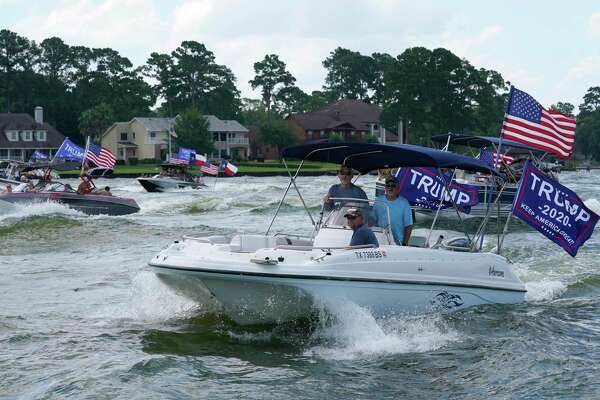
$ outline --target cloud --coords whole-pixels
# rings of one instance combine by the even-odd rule
[[[600,38],[600,12],[591,15],[588,20],[588,31],[589,35],[593,38]]]
[[[10,28],[22,35],[39,42],[48,37],[57,36],[70,45],[83,45],[91,47],[109,47],[120,51],[123,56],[130,57],[141,47],[147,48],[148,44],[160,39],[165,24],[153,6],[149,6],[145,0],[110,0],[99,3],[89,0],[64,0],[55,4],[51,10],[34,8],[23,18],[15,22]],[[146,60],[135,60],[140,63]]]

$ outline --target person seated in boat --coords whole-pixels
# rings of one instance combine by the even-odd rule
[[[112,196],[112,194],[109,186],[105,186],[104,189],[100,190],[99,190],[93,194],[99,195],[106,196]]]
[[[26,187],[24,191],[27,192],[36,192],[38,191],[32,182],[28,182]]]
[[[412,231],[413,225],[413,217],[409,202],[399,194],[399,189],[397,179],[390,175],[385,181],[385,194],[377,197],[372,210],[372,221],[376,226],[384,228],[390,228],[394,240],[397,245],[408,245]],[[389,221],[388,218],[388,209],[389,211]]]
[[[352,183],[352,178],[354,174],[352,169],[346,166],[342,166],[338,172],[338,178],[341,183],[332,185],[323,200],[324,201],[325,209],[329,211],[335,206],[334,202],[331,198],[354,198],[367,200],[368,198],[365,192],[359,187]]]
[[[83,195],[91,193],[93,188],[91,181],[85,173],[80,175],[81,180],[82,180],[78,186],[77,190],[77,194]]]
[[[12,186],[11,184],[7,184],[5,187],[5,189],[1,192],[4,194],[8,193],[12,193],[13,189],[12,191]]]
[[[349,208],[346,212],[344,216],[347,220],[348,226],[353,230],[353,234],[349,246],[370,245],[379,246],[378,240],[373,232],[364,221],[363,213],[360,208]]]

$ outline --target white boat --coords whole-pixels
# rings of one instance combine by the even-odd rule
[[[431,312],[437,310],[453,311],[483,304],[524,302],[526,290],[506,258],[498,254],[479,251],[480,237],[461,237],[445,241],[440,236],[432,246],[429,241],[431,234],[411,237],[410,246],[395,245],[387,228],[373,227],[380,246],[348,246],[352,232],[345,224],[344,213],[349,205],[366,207],[370,205],[355,199],[337,199],[340,205],[317,221],[306,208],[314,227],[312,235],[304,238],[288,235],[270,233],[273,220],[265,235],[242,234],[227,238],[222,236],[188,237],[174,243],[151,259],[149,264],[161,280],[180,294],[200,302],[216,300],[225,315],[242,324],[281,322],[311,315],[317,306],[332,299],[347,300],[367,308],[376,315]],[[492,173],[484,163],[471,158],[418,146],[353,143],[318,143],[285,149],[283,155],[291,158],[344,164],[363,173],[385,167],[418,166],[456,168]],[[295,182],[302,163],[291,180],[277,210]]]
[[[187,166],[180,164],[163,164],[161,167],[161,174],[157,174],[151,177],[142,177],[138,178],[138,182],[149,192],[161,192],[178,189],[187,188],[198,189],[206,186],[201,176],[189,174],[187,171]]]

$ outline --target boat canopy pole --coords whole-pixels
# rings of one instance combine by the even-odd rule
[[[277,216],[284,200],[286,197],[293,183],[299,193],[298,189],[295,184],[295,180],[297,177],[303,165],[305,160],[313,154],[319,151],[329,150],[343,148],[348,146],[333,146],[333,147],[314,150],[304,157],[301,161],[293,177],[284,159],[283,160],[285,166],[289,176],[290,176],[290,181],[277,207],[274,215],[265,234],[268,235]],[[315,224],[309,211],[309,215],[314,226]],[[304,205],[304,202],[300,195],[302,201]]]
[[[273,224],[276,218],[284,200],[286,197],[292,185],[293,179],[294,178],[291,178],[286,189],[278,205],[266,232],[265,235],[266,236],[268,235]],[[302,160],[296,172],[295,176],[297,176],[304,160]],[[292,176],[291,175],[288,169],[288,174],[290,174],[290,178]]]
[[[306,204],[300,191],[295,182],[296,179],[297,173],[296,176],[292,177],[289,171],[289,169],[285,160],[285,158],[282,158],[283,163],[286,168],[287,171],[291,181],[301,201],[301,202],[309,217],[313,226],[315,226],[316,225],[314,220]]]
[[[503,243],[508,231],[509,222],[510,222],[512,216],[512,212],[509,212],[506,219],[503,230],[501,239],[498,245],[498,249],[497,254],[500,254]]]
[[[490,210],[498,203],[501,196],[508,182],[504,182],[497,194],[496,198],[493,204],[489,207],[484,219],[478,229],[475,235],[474,239],[478,239],[473,241],[472,248],[473,250],[479,237],[479,236],[484,234],[485,227],[487,226],[487,223],[491,214]]]

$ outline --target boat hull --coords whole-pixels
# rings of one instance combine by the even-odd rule
[[[398,246],[383,246],[376,250],[362,251],[343,250],[333,251],[322,261],[316,261],[316,256],[323,255],[323,251],[305,252],[262,249],[253,254],[231,254],[223,260],[204,244],[185,246],[185,242],[174,245],[151,260],[149,264],[162,281],[183,296],[202,303],[210,299],[217,302],[228,317],[241,324],[276,323],[308,316],[336,302],[350,302],[367,309],[376,316],[424,313],[438,311],[450,312],[478,305],[517,303],[525,300],[525,289],[503,258],[493,255],[477,257],[469,253],[456,253],[459,259],[457,263],[445,262],[443,257],[454,253],[439,250],[441,258],[435,262],[428,261],[437,250],[405,248]],[[258,265],[247,261],[252,259],[285,260],[282,265]],[[384,255],[367,264],[354,262],[357,256]],[[476,269],[481,277],[471,279],[451,276],[455,265],[460,266],[457,275],[470,276]],[[187,253],[196,255],[196,261],[191,261]]]
[[[130,214],[138,212],[140,209],[135,200],[116,196],[82,195],[76,193],[48,192],[30,192],[24,193],[19,192],[13,193],[0,194],[0,200],[15,204],[24,203],[38,203],[52,201],[67,205],[68,207],[89,215],[109,215],[113,216]]]
[[[198,189],[207,185],[198,183],[179,180],[167,178],[138,178],[138,182],[149,192],[162,192],[166,191],[179,189],[186,188]]]

